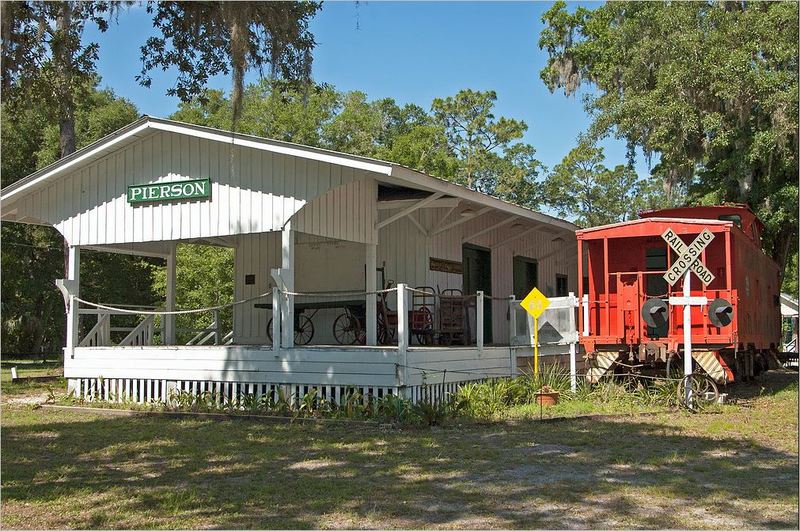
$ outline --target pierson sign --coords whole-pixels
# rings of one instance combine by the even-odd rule
[[[136,185],[128,186],[127,191],[127,201],[131,204],[181,200],[200,199],[210,198],[211,194],[211,186],[210,179],[199,179],[193,180]]]

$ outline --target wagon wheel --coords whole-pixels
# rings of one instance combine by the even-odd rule
[[[274,319],[270,318],[267,325],[267,335],[269,339],[270,343],[274,342],[273,341],[272,332],[272,326],[273,320]]]
[[[347,344],[345,345],[355,344],[359,339],[361,335],[361,328],[357,319],[346,312],[339,315],[335,320],[333,324],[333,333],[334,337],[339,344]]]
[[[304,315],[300,314],[297,319],[295,326],[295,344],[300,345],[305,345],[310,342],[314,335],[314,325],[310,318]]]
[[[395,328],[390,326],[387,322],[387,319],[384,314],[379,312],[377,316],[377,338],[379,344],[386,345],[394,342],[395,338]]]
[[[718,387],[712,378],[707,375],[699,373],[691,373],[683,378],[678,385],[677,391],[679,404],[692,410],[699,411],[704,409],[710,405],[717,403],[719,395]],[[686,404],[685,394],[687,385],[689,384],[692,398],[691,404]]]
[[[433,345],[433,316],[429,308],[424,305],[417,310],[417,317],[422,323],[420,327],[415,332],[415,337],[420,345]]]

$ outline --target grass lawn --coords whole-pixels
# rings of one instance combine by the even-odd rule
[[[4,384],[11,381],[11,368],[16,367],[19,378],[59,376],[63,374],[63,364],[60,360],[8,359],[4,359],[0,365],[0,381]]]
[[[770,373],[763,383],[738,387],[739,403],[707,414],[669,413],[646,416],[540,422],[530,418],[483,424],[453,424],[443,428],[401,430],[345,424],[270,424],[246,419],[216,420],[139,416],[119,417],[96,412],[67,412],[21,404],[22,393],[4,393],[2,409],[2,526],[10,528],[112,527],[332,528],[391,527],[549,528],[575,527],[720,528],[796,528],[798,524],[798,397],[796,373]]]

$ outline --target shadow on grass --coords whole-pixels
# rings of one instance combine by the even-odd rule
[[[91,414],[65,422],[58,417],[64,412],[34,411],[21,425],[5,426],[2,431],[3,495],[7,525],[41,527],[219,527],[223,528],[404,527],[620,527],[677,528],[712,524],[686,519],[693,506],[697,514],[723,519],[717,527],[792,527],[796,525],[797,456],[739,439],[696,436],[659,422],[578,420],[545,426],[531,422],[480,428],[453,428],[434,431],[385,431],[337,426],[269,425],[247,420],[181,420],[147,417],[101,417]],[[28,521],[7,520],[16,507],[40,504],[45,517]]]
[[[794,388],[797,389],[800,376],[797,371],[793,371],[788,369],[768,370],[751,381],[736,383],[727,388],[724,387],[720,388],[720,392],[728,392],[731,398],[749,399],[761,396],[773,396]]]

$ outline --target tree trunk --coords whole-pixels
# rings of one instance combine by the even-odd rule
[[[56,68],[60,75],[59,85],[56,90],[60,93],[59,125],[60,135],[60,154],[62,158],[76,151],[74,104],[71,92],[72,88],[71,80],[72,76],[72,50],[66,45],[72,22],[72,7],[69,2],[60,2],[56,21],[56,29],[59,39],[54,39],[53,50],[52,50]]]
[[[55,88],[60,95],[59,121],[60,142],[60,157],[62,158],[76,151],[74,104],[71,92],[71,83],[72,53],[68,46],[66,37],[70,30],[72,21],[72,7],[69,2],[60,2],[56,19],[56,31],[59,38],[54,40],[52,52],[55,63],[56,71],[60,73],[59,80],[60,86]],[[68,242],[64,239],[64,278],[68,277],[69,261],[69,249]]]
[[[785,227],[780,230],[776,236],[774,245],[771,254],[771,258],[776,261],[779,267],[781,285],[786,275],[786,268],[790,255],[790,251],[792,244],[797,242],[798,235],[795,228],[791,227]]]

